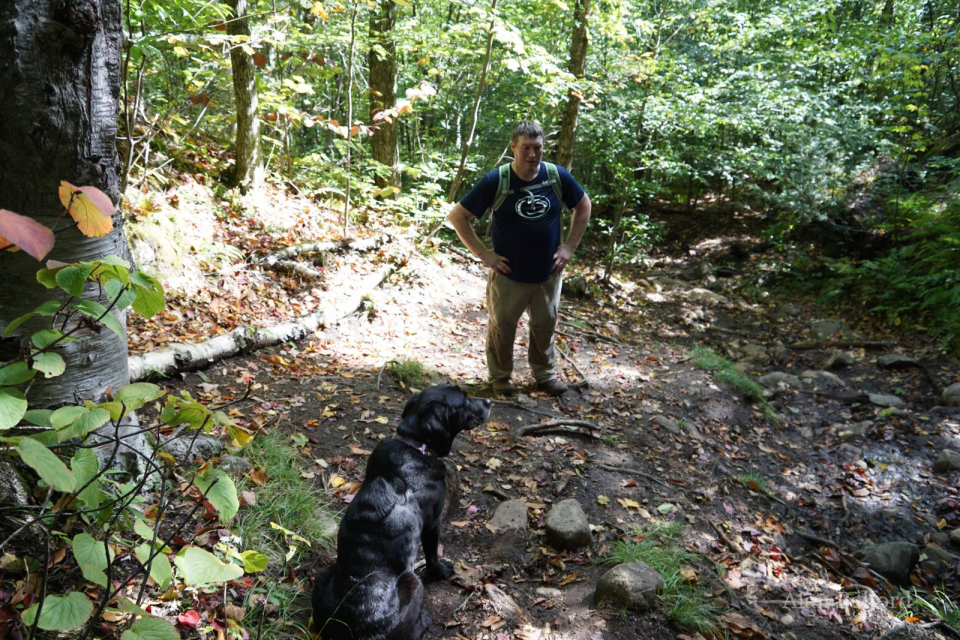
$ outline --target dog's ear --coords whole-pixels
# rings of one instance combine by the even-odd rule
[[[424,392],[418,392],[409,398],[402,412],[401,419],[406,418],[412,413],[416,413],[419,409],[419,406]]]

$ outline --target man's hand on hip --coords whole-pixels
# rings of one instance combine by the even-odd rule
[[[496,272],[502,275],[509,275],[512,271],[509,265],[509,260],[492,250],[484,250],[480,256],[481,261]]]
[[[563,270],[566,265],[568,264],[572,257],[574,250],[564,243],[558,249],[554,256],[553,264],[551,273],[557,273]]]

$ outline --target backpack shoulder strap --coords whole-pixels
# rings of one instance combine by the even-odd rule
[[[509,194],[510,178],[510,163],[499,166],[498,172],[498,188],[492,205],[490,209],[491,213],[497,210],[503,203]]]
[[[561,205],[562,210],[566,208],[566,206],[563,199],[562,186],[560,179],[559,172],[555,164],[548,162],[544,162],[548,175],[548,179]]]

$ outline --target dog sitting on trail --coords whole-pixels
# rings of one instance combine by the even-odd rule
[[[424,547],[427,579],[444,579],[452,575],[452,563],[439,558],[439,535],[445,495],[445,465],[439,458],[448,455],[456,434],[487,422],[491,401],[471,398],[453,384],[429,388],[412,396],[406,404],[395,437],[382,440],[368,460],[365,479],[342,519],[338,534],[338,558],[334,565],[321,569],[317,574],[312,598],[314,631],[324,640],[420,640],[430,625],[429,615],[423,606],[423,586],[414,569],[419,543]]]

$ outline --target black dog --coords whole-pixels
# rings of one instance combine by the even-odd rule
[[[323,640],[420,640],[430,625],[430,618],[423,606],[423,585],[414,572],[418,546],[422,543],[426,560],[426,578],[445,579],[452,574],[452,563],[438,557],[439,535],[445,492],[445,464],[438,459],[449,454],[455,435],[487,421],[490,411],[490,401],[471,398],[453,384],[429,388],[412,396],[405,406],[396,437],[382,440],[369,458],[364,481],[341,521],[338,537],[338,558],[335,564],[318,572],[312,597],[314,628]]]

